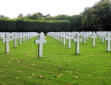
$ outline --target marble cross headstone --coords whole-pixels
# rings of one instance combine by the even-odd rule
[[[26,32],[25,36],[26,42],[28,40],[28,36]]]
[[[62,31],[60,34],[60,41],[62,44]]]
[[[77,32],[75,41],[76,43],[76,53],[77,55],[80,54],[79,47],[79,41],[80,43],[81,39],[79,39],[79,32],[78,34]]]
[[[102,38],[102,42],[103,44],[105,40],[105,36],[103,32],[101,36]]]
[[[86,34],[84,32],[82,36],[83,38],[83,44],[86,44]]]
[[[72,36],[71,38],[71,33],[67,33],[69,34],[65,37],[68,39],[68,48],[71,48],[71,42]]]
[[[10,37],[9,33],[6,33],[5,36],[6,39],[5,40],[6,44],[5,42],[5,52],[8,53],[9,53],[9,41]]]
[[[38,40],[35,40],[35,43],[38,43],[38,56],[39,58],[42,57],[43,44],[44,43],[46,43],[45,36],[43,32],[39,34],[41,35],[38,36]]]
[[[94,31],[92,37],[91,35],[92,40],[92,44],[94,48],[95,46],[95,39],[97,38],[95,33]]]
[[[2,33],[2,43],[6,42],[5,41],[5,33]]]
[[[23,42],[25,42],[25,31],[23,34]]]
[[[66,42],[66,38],[65,33],[64,31],[62,36],[63,38],[63,43],[65,46]]]
[[[57,33],[54,34],[56,41],[58,38]]]
[[[110,33],[108,33],[108,37],[106,38],[107,42],[107,52],[111,51],[110,50],[110,42],[111,38],[110,37]]]
[[[20,46],[22,42],[20,41],[22,41],[22,37],[20,32],[19,34],[19,44]]]
[[[58,31],[57,36],[57,40],[59,43],[60,37],[60,35]]]
[[[14,48],[18,47],[17,46],[17,33],[14,33]]]

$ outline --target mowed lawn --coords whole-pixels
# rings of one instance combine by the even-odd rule
[[[73,42],[71,43],[72,47],[70,50],[67,45],[67,43],[65,47],[62,43],[58,42],[54,39],[48,36],[46,38],[47,42],[48,43],[44,44],[43,53],[43,57],[39,59],[37,58],[38,52],[38,45],[33,43],[35,39],[36,41],[36,37],[33,38],[27,41],[20,46],[18,43],[17,48],[13,48],[13,42],[10,42],[10,52],[9,54],[5,54],[5,44],[2,44],[2,41],[0,41],[0,85],[111,85],[111,52],[106,52],[106,42],[104,43],[100,42],[102,41],[98,39],[96,39],[96,47],[94,48],[92,48],[92,41],[93,40],[89,39],[84,46],[83,42],[80,43],[80,55],[76,55],[75,52],[75,43]]]

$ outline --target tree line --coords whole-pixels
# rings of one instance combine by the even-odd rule
[[[66,28],[70,28],[71,25],[70,24],[68,20],[47,20],[49,21],[43,20],[30,20],[24,19],[26,20],[19,19],[17,20],[0,20],[0,31],[3,32],[44,32],[57,31],[55,32],[60,31],[64,31],[62,30],[67,31],[68,31],[70,30]]]
[[[91,7],[89,7],[85,8],[84,12],[83,12],[78,15],[69,16],[67,15],[59,15],[52,17],[50,14],[44,15],[41,13],[28,14],[25,16],[24,16],[21,14],[20,13],[18,17],[14,19],[10,19],[7,17],[2,16],[2,18],[0,15],[0,30],[1,32],[5,31],[9,31],[12,32],[10,31],[25,32],[29,32],[27,31],[32,32],[32,31],[35,32],[42,32],[40,31],[46,32],[57,31],[55,32],[60,31],[66,31],[64,32],[71,31],[111,31],[111,2],[108,0],[107,0],[103,2],[99,2],[94,5]]]

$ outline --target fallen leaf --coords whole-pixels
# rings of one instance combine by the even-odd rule
[[[34,74],[33,72],[32,76],[36,75]]]
[[[31,64],[31,66],[34,66],[34,64]]]
[[[45,78],[43,75],[38,75],[38,78],[46,79]]]
[[[16,77],[17,81],[19,78],[20,77]]]
[[[76,76],[74,77],[77,79],[80,77]]]
[[[32,49],[35,49],[33,46]]]
[[[72,74],[74,72],[70,71],[68,72]]]
[[[30,76],[27,78],[31,79],[33,77]]]
[[[7,61],[10,63],[12,61]]]
[[[65,71],[72,74],[74,73],[71,71]]]
[[[63,77],[62,76],[63,74],[59,74],[59,75],[54,76],[57,78]]]
[[[22,73],[22,71],[17,71],[18,73]]]
[[[5,65],[5,67],[8,67],[8,65]]]
[[[62,66],[59,66],[59,68],[62,68]]]

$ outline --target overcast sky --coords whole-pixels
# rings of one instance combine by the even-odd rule
[[[21,12],[23,15],[27,15],[29,13],[31,14],[39,12],[43,13],[44,15],[49,14],[51,14],[53,16],[60,14],[73,15],[75,15],[81,13],[84,9],[86,7],[90,7],[100,0],[0,0],[0,15],[4,15],[10,17],[10,18],[14,18],[18,16]]]

